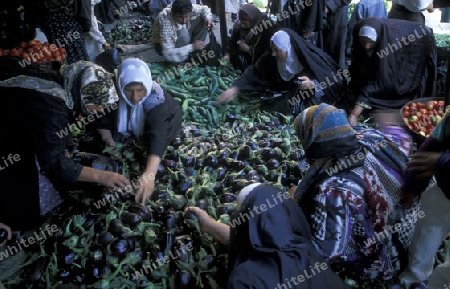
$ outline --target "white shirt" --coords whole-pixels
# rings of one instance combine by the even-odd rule
[[[412,12],[420,12],[426,9],[432,2],[432,0],[392,0],[392,4],[396,4],[404,6],[404,7]]]

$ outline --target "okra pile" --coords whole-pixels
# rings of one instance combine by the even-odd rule
[[[137,20],[120,20],[111,30],[104,32],[104,36],[107,42],[113,46],[120,44],[134,45],[141,44],[150,43],[153,26],[152,21],[142,18]]]

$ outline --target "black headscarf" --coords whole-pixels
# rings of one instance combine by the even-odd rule
[[[415,98],[424,97],[433,97],[436,91],[437,63],[437,49],[432,30],[423,25],[407,21],[388,19],[367,18],[356,25],[353,31],[352,62],[350,72],[352,80],[350,84],[359,100],[375,108],[386,109],[395,109],[400,108],[407,102]],[[371,26],[377,31],[377,39],[374,54],[370,58],[360,45],[359,31],[362,26]],[[415,41],[406,40],[409,44],[405,45],[401,37],[408,39],[411,34]],[[388,54],[381,57],[382,51]]]
[[[314,271],[315,277],[311,270],[318,263],[324,265],[325,260],[321,257],[311,243],[311,233],[303,211],[289,196],[286,191],[287,197],[283,196],[283,192],[271,185],[265,184],[260,184],[249,193],[243,202],[240,211],[233,217],[232,221],[239,217],[238,213],[247,213],[250,218],[241,217],[242,223],[231,229],[230,240],[229,265],[231,269],[228,284],[228,289],[240,289],[244,288],[271,289],[275,288],[279,285],[283,288],[336,288],[349,288],[330,268],[328,264],[325,270]],[[266,205],[266,210],[257,214],[254,208],[261,208]],[[301,283],[297,281],[298,275],[303,275],[305,280]],[[296,277],[296,285],[291,279]],[[253,218],[249,212],[253,211]]]
[[[321,98],[328,104],[334,104],[340,97],[346,86],[346,82],[345,78],[342,79],[336,75],[340,69],[337,63],[327,54],[301,37],[291,29],[280,29],[289,34],[291,43],[298,58],[303,67],[308,71],[312,78],[317,79],[319,83],[324,82],[328,85],[324,88],[325,96]],[[271,56],[271,51],[269,46],[267,50],[257,63],[247,68],[235,84],[239,89],[246,90],[262,90],[269,89],[273,91],[294,88],[295,84],[292,82],[287,83],[282,80],[277,69],[277,63],[275,57]]]

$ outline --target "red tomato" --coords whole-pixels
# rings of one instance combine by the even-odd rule
[[[415,104],[414,102],[410,104],[410,109],[418,108],[417,107],[416,102]]]
[[[445,103],[445,101],[438,101],[437,103],[439,107],[444,107]]]
[[[406,118],[410,117],[412,115],[408,112],[410,111],[405,111],[407,110],[403,111],[403,117]]]

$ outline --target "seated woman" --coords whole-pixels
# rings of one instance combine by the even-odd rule
[[[437,49],[432,30],[422,25],[411,22],[389,19],[367,18],[357,24],[353,30],[352,63],[350,69],[351,81],[349,85],[353,95],[354,108],[349,117],[350,125],[356,125],[359,115],[366,109],[378,109],[383,110],[398,109],[411,100],[422,97],[432,97],[436,93],[435,84],[437,76]]]
[[[181,108],[177,101],[160,87],[161,86],[152,80],[151,73],[146,63],[139,59],[135,58],[127,58],[120,66],[118,72],[117,86],[121,96],[119,101],[118,108],[96,125],[99,132],[104,143],[110,146],[115,146],[113,135],[110,131],[116,131],[121,134],[126,135],[133,135],[136,137],[143,137],[148,141],[147,158],[147,162],[145,170],[139,179],[139,187],[136,192],[136,202],[140,202],[145,203],[146,199],[151,195],[154,189],[156,173],[164,153],[168,145],[181,131],[181,127],[182,117]]]
[[[288,90],[292,93],[287,93],[277,109],[284,112],[289,111],[295,114],[311,104],[325,103],[334,104],[339,101],[346,85],[345,74],[329,56],[290,29],[282,29],[274,34],[271,40],[270,49],[258,61],[255,65],[249,66],[232,87],[221,94],[218,98],[218,102],[227,103],[236,97],[239,90],[256,91],[263,91],[267,90],[280,92]],[[297,88],[300,90],[296,96]],[[297,84],[298,79],[301,83]]]
[[[380,280],[389,284],[399,272],[409,244],[417,216],[419,206],[417,197],[410,208],[405,208],[399,203],[401,199],[401,174],[405,166],[411,145],[411,139],[403,129],[397,126],[386,126],[383,132],[359,127],[351,127],[344,111],[326,104],[322,104],[305,109],[294,121],[294,127],[305,151],[306,156],[310,163],[310,167],[295,190],[294,196],[304,211],[312,231],[313,243],[322,256],[331,262],[332,268],[339,271],[344,270],[343,274],[356,281],[373,281]]]
[[[222,244],[229,244],[228,264],[229,268],[228,289],[250,288],[259,289],[288,288],[349,288],[329,267],[325,261],[317,252],[311,242],[310,230],[304,214],[297,204],[292,200],[287,192],[283,192],[273,186],[266,184],[255,183],[242,189],[238,197],[237,210],[231,219],[229,226],[211,219],[206,212],[197,207],[188,207],[185,211],[194,213],[198,218],[201,231],[210,235]]]
[[[229,44],[229,50],[222,59],[224,61],[229,61],[237,69],[243,71],[250,65],[254,64],[263,54],[270,45],[270,39],[276,31],[276,24],[267,26],[269,22],[268,17],[264,14],[253,4],[244,4],[239,10],[239,21],[234,25]]]

